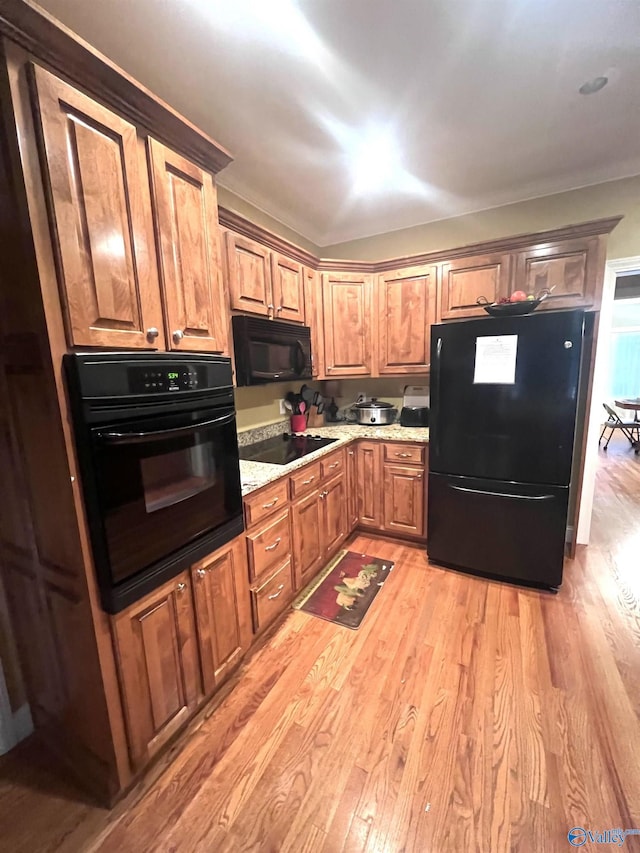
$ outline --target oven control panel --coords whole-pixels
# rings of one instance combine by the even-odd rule
[[[128,367],[128,373],[129,391],[134,394],[148,394],[195,390],[207,387],[206,367],[198,365],[177,364],[173,365],[167,364],[156,366],[146,364]]]

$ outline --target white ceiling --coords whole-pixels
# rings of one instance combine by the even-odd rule
[[[236,160],[219,175],[221,184],[322,246],[640,173],[640,3],[636,0],[99,0],[41,0],[43,6],[230,150]],[[373,125],[384,125],[395,137],[404,172],[385,187],[374,177],[356,192],[347,148]],[[600,93],[584,97],[576,91],[583,82],[604,73],[611,81]]]

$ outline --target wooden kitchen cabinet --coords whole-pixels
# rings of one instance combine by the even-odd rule
[[[322,273],[325,375],[329,378],[341,376],[371,375],[373,366],[372,293],[371,279],[369,275],[346,273]]]
[[[322,304],[319,273],[305,266],[304,271],[304,283],[306,324],[311,328],[312,374],[314,378],[323,378],[325,374],[324,361],[324,332]]]
[[[601,290],[601,263],[600,253],[602,245],[602,238],[598,236],[535,245],[517,253],[514,289],[520,289],[527,293],[537,294],[544,289],[553,289],[549,297],[541,304],[540,309],[569,308],[573,307],[594,306],[599,307]]]
[[[240,661],[251,644],[251,611],[247,564],[243,537],[238,537],[233,542],[191,567],[202,678],[205,694],[210,694],[219,686]]]
[[[306,585],[323,566],[325,554],[325,545],[323,529],[321,489],[317,488],[310,493],[294,502],[291,509],[292,515],[292,544],[295,584],[295,590],[299,589]]]
[[[382,522],[382,443],[374,441],[362,441],[357,444],[356,456],[357,466],[358,520],[360,525],[368,527],[381,528]]]
[[[189,572],[183,572],[111,619],[119,672],[131,759],[134,768],[142,767],[183,724],[195,709],[201,696],[198,660],[197,639]]]
[[[441,274],[440,320],[479,316],[486,316],[486,312],[476,303],[477,298],[483,295],[490,302],[496,301],[503,296],[508,296],[511,291],[511,254],[488,254],[457,259],[443,264]]]
[[[221,353],[229,353],[229,313],[220,275],[220,258],[218,248],[217,196],[212,176],[196,165],[153,139],[148,139],[156,231],[165,315],[168,348],[176,350]]]
[[[228,230],[225,235],[227,262],[226,268],[231,309],[270,317],[273,310],[270,253],[269,249],[257,242]]]
[[[416,374],[427,373],[430,368],[430,349],[431,327],[436,321],[436,294],[437,266],[417,266],[380,274],[377,284],[378,334],[378,373],[382,375],[391,374]]]
[[[425,533],[425,476],[423,470],[394,464],[384,464],[383,469],[383,529],[391,533],[398,533],[411,536],[423,537]]]
[[[164,347],[163,323],[153,239],[149,193],[144,156],[139,146],[136,128],[103,106],[38,66],[32,65],[30,69],[37,128],[40,133],[40,153],[45,181],[47,185],[52,244],[56,256],[60,295],[69,346],[84,346],[132,348]]]
[[[347,537],[349,533],[347,522],[346,487],[346,481],[343,475],[339,474],[327,482],[320,493],[321,501],[321,528],[325,560],[337,550]]]
[[[346,471],[347,493],[347,525],[350,532],[354,530],[358,524],[358,482],[357,459],[357,445],[348,446],[346,453]]]
[[[304,277],[302,264],[275,252],[271,252],[271,271],[273,315],[276,319],[286,320],[301,323],[305,323]]]

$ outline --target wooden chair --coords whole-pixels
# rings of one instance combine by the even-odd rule
[[[614,431],[619,430],[625,435],[634,449],[636,454],[640,453],[640,422],[635,420],[622,420],[616,411],[606,403],[602,403],[607,413],[608,419],[603,426],[599,441],[599,446],[607,429],[611,431],[602,450],[606,451],[609,443]]]

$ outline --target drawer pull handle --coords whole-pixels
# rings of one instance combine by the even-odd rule
[[[302,481],[302,485],[307,485],[311,483],[315,478],[315,475],[314,475],[309,478],[309,479]]]
[[[397,452],[396,455],[397,457],[402,458],[410,458],[411,454],[409,453],[401,452]]]
[[[331,469],[338,467],[340,463],[338,462],[336,462],[329,465],[328,468]]]
[[[275,549],[279,544],[281,541],[281,537],[278,537],[273,544],[269,546],[265,546],[265,551],[271,551]]]
[[[278,502],[279,498],[275,498],[274,500],[268,503],[262,505],[262,508],[267,509],[273,507]]]
[[[279,597],[279,596],[284,588],[284,584],[280,584],[277,592],[273,594],[268,596],[268,600],[273,600]]]

